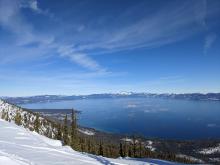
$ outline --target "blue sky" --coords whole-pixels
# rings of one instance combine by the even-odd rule
[[[150,0],[137,1],[129,0],[111,0],[107,1],[99,0],[27,0],[0,0],[0,96],[22,96],[46,94],[62,94],[66,95],[129,91],[139,92],[164,93],[220,92],[220,18],[220,0],[194,0],[178,1]]]

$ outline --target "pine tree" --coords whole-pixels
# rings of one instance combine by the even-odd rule
[[[61,124],[59,123],[57,127],[57,140],[62,140],[62,135]]]
[[[142,142],[140,140],[139,145],[139,156],[141,159],[142,155]]]
[[[128,154],[129,157],[132,157],[131,145],[129,145]]]
[[[87,141],[88,151],[90,154],[91,150],[91,140],[89,139]]]
[[[124,154],[123,152],[125,158],[126,157],[128,156],[127,151],[127,142],[125,140],[123,151],[124,149]]]
[[[24,123],[27,123],[27,114],[25,112],[24,117]]]
[[[9,121],[9,116],[7,111],[5,120],[8,121]]]
[[[86,142],[85,138],[81,137],[80,140],[80,148],[81,152],[85,152],[86,150]]]
[[[25,112],[24,117],[24,126],[27,127],[28,126],[28,122],[27,115]]]
[[[17,125],[21,125],[22,123],[21,119],[21,115],[17,110],[15,118],[15,122]]]
[[[76,113],[73,109],[72,111],[72,115],[71,128],[71,141],[72,145],[71,143],[72,146],[76,146],[77,140],[77,120]]]
[[[123,147],[122,143],[120,143],[119,154],[121,157],[124,157],[123,151]]]
[[[39,132],[40,124],[39,115],[40,114],[36,114],[36,117],[34,123],[34,129],[38,134]]]
[[[134,135],[133,138],[133,156],[136,157],[136,139]]]
[[[103,145],[101,141],[100,140],[99,146],[99,150],[98,155],[104,156],[103,155]]]
[[[68,130],[68,126],[67,115],[65,115],[64,122],[64,129],[63,133],[64,131],[63,136],[64,143],[65,145],[69,144]]]
[[[1,119],[5,119],[5,115],[6,115],[5,111],[3,110],[1,114]]]

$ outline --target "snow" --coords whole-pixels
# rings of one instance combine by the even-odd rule
[[[96,133],[87,129],[78,129],[78,131],[86,135],[90,136],[94,136],[95,134]]]
[[[220,158],[208,158],[213,162],[220,162]]]
[[[30,129],[31,130],[35,129],[34,128],[34,121],[36,118],[36,114],[30,112],[25,110],[22,108],[15,105],[10,104],[0,99],[0,118],[2,118],[6,119],[6,114],[4,117],[3,113],[8,114],[8,120],[14,122],[15,118],[17,112],[21,114],[21,124],[22,126]],[[54,137],[57,130],[56,129],[52,127],[52,123],[47,120],[43,120],[45,119],[43,117],[39,117],[39,118],[41,125],[39,129],[39,132],[41,135],[45,135],[49,133],[52,136],[50,137]],[[26,123],[24,122],[25,114],[29,119],[28,123]]]
[[[211,154],[220,153],[220,143],[219,145],[215,147],[211,147],[203,149],[198,152],[201,154],[207,155]]]
[[[129,138],[125,137],[127,138],[125,138],[120,139],[126,142],[134,143],[133,139]],[[136,139],[135,142],[136,143],[140,142]]]
[[[11,123],[0,119],[0,164],[3,165],[88,165],[98,165],[102,164],[111,165],[155,165],[159,164],[168,165],[175,164],[166,161],[150,159],[142,159],[122,158],[114,159],[83,153],[78,152],[73,150],[68,146],[62,146],[59,140],[53,140],[38,134],[30,131],[22,127],[20,127],[11,122]]]
[[[204,161],[200,159],[190,156],[182,154],[177,154],[176,156],[180,158],[185,158],[192,161],[200,163],[203,163],[204,165]]]
[[[134,143],[132,142],[134,141],[130,138],[129,138],[125,137],[127,138],[120,139],[126,142]]]
[[[147,143],[147,145],[145,147],[149,149],[151,151],[155,151],[157,149],[153,147],[153,141],[148,140]]]
[[[3,156],[0,156],[0,164],[5,164],[16,165],[20,165],[7,157]]]
[[[123,91],[118,94],[120,95],[132,95],[133,93],[134,92],[129,92]]]
[[[145,142],[145,148],[149,149],[150,151],[154,151],[157,149],[153,147],[153,141],[149,140]],[[127,138],[122,138],[121,140],[126,142],[133,143],[134,143],[133,140],[134,139],[129,138],[125,137]],[[135,143],[138,143],[140,141],[136,140],[135,139]]]

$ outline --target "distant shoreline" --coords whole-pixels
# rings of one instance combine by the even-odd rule
[[[100,94],[82,95],[73,95],[69,96],[59,95],[42,95],[38,96],[18,97],[0,97],[5,100],[15,104],[24,104],[39,103],[63,101],[75,100],[88,99],[95,99],[114,98],[158,98],[173,99],[184,100],[203,101],[220,101],[220,93],[210,93],[204,94],[198,93],[178,94],[163,94],[143,93],[136,93],[131,92],[127,93],[118,93],[112,94],[108,93],[104,94]]]

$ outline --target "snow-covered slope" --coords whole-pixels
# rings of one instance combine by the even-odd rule
[[[147,165],[151,164],[153,165],[157,164],[168,165],[175,164],[164,161],[149,159],[142,160],[128,159],[130,158],[124,159],[112,159],[79,152],[73,150],[67,146],[62,146],[60,141],[50,139],[46,137],[30,131],[22,127],[15,125],[12,121],[11,123],[0,119],[0,165],[88,165],[97,165],[101,164],[110,165],[124,165],[128,164],[133,165]]]
[[[22,126],[29,129],[30,130],[34,130],[34,123],[37,117],[37,114],[22,108],[12,104],[8,103],[5,101],[0,99],[0,118],[9,121],[15,121],[16,114],[19,113],[21,116],[21,126]],[[54,123],[51,121],[42,117],[39,117],[39,124],[40,122],[39,129],[39,134],[44,135],[51,138],[54,138],[57,131],[56,127],[54,127]]]

